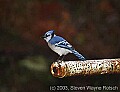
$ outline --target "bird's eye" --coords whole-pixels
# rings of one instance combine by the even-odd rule
[[[47,35],[45,36],[47,37],[51,35],[49,34]]]

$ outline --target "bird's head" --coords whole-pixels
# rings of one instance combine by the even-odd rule
[[[44,40],[48,41],[47,42],[53,38],[55,36],[54,31],[55,30],[50,30],[44,34],[45,35],[41,37],[45,39]]]

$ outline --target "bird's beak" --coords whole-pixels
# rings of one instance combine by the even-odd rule
[[[45,35],[40,38],[46,38]]]

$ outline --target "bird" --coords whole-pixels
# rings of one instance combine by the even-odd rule
[[[83,57],[80,53],[76,51],[70,43],[60,36],[57,36],[54,32],[54,30],[48,30],[42,37],[48,44],[49,47],[60,56],[58,58],[57,60],[60,61],[58,60],[63,60],[64,56],[68,54],[69,53],[73,53],[79,60],[84,61],[86,60],[85,57]]]

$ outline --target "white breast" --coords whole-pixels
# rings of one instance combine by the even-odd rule
[[[65,55],[69,53],[72,53],[70,50],[58,47],[54,46],[56,45],[51,45],[49,42],[48,45],[52,50],[60,55],[60,56]]]

